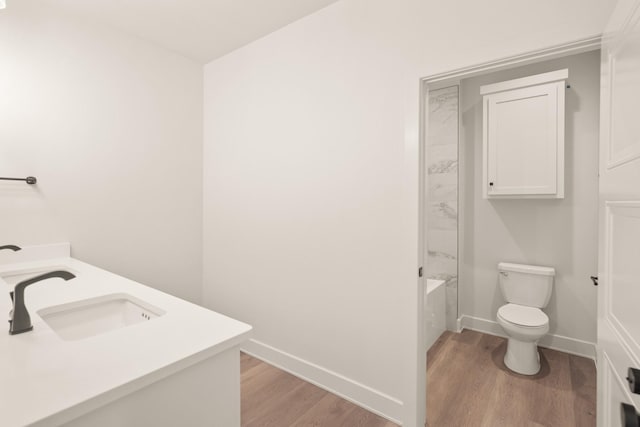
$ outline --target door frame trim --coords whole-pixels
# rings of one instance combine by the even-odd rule
[[[536,50],[485,62],[427,76],[420,79],[423,84],[428,83],[434,90],[437,83],[442,83],[447,84],[453,81],[461,79],[489,73],[505,69],[517,67],[532,63],[545,61],[560,57],[568,56],[599,49],[601,48],[602,34],[592,36]]]

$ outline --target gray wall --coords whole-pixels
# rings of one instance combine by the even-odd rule
[[[496,312],[504,302],[498,286],[497,263],[501,261],[556,267],[557,274],[552,298],[546,310],[550,318],[550,334],[594,343],[596,339],[596,288],[591,285],[589,277],[597,272],[597,227],[599,108],[599,86],[600,64],[599,51],[586,53],[464,80],[461,85],[462,132],[464,180],[461,189],[464,215],[460,265],[460,314],[488,321],[495,321]],[[565,200],[483,200],[481,195],[482,175],[482,106],[479,91],[482,85],[564,68],[568,68],[571,88],[566,90],[565,187]]]

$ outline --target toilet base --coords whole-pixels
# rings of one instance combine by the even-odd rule
[[[523,375],[536,375],[540,370],[540,358],[537,346],[537,341],[533,342],[526,342],[517,340],[513,338],[508,338],[507,350],[504,359],[504,363],[510,370]]]

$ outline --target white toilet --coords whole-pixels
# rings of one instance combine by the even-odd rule
[[[507,350],[504,359],[505,365],[513,371],[525,375],[536,375],[540,369],[540,360],[537,345],[538,340],[549,332],[549,318],[541,309],[547,306],[551,296],[555,272],[554,268],[507,263],[498,263],[500,289],[507,303],[499,308],[497,314],[497,320],[508,336]]]

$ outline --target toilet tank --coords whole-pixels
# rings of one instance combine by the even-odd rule
[[[506,302],[538,308],[543,308],[547,306],[551,296],[555,272],[554,268],[519,264],[503,263],[499,263],[498,266],[500,287]]]

